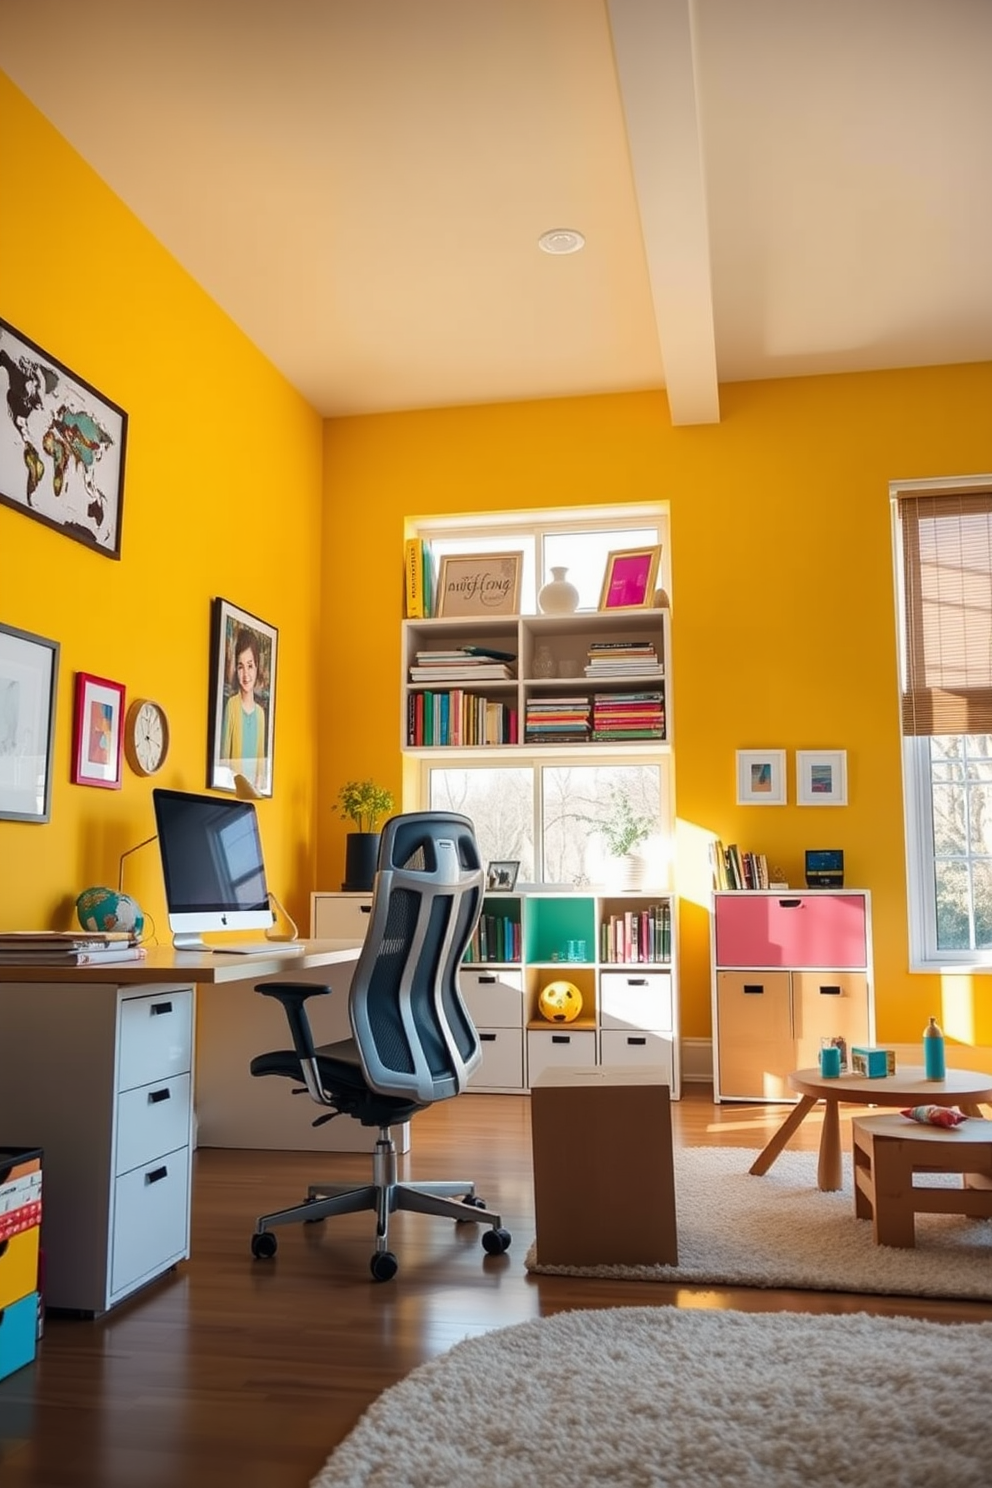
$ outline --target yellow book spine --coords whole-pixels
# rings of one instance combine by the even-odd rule
[[[406,612],[407,618],[424,618],[423,594],[423,566],[422,545],[420,539],[408,539],[405,544]]]

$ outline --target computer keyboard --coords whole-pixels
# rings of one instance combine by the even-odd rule
[[[210,947],[213,954],[253,955],[294,954],[302,951],[302,942],[286,942],[264,941],[256,943],[235,943],[223,945],[214,945]]]

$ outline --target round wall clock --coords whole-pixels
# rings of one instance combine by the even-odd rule
[[[132,702],[128,709],[125,722],[124,747],[126,758],[131,768],[138,774],[146,776],[157,772],[165,762],[169,746],[169,725],[164,709],[152,700],[139,698]]]

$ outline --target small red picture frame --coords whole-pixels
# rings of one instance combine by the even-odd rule
[[[119,790],[122,783],[122,754],[125,688],[121,684],[80,671],[76,676],[71,781],[76,784]]]

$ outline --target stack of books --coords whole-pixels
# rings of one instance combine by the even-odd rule
[[[629,910],[606,917],[602,923],[600,957],[603,962],[628,964],[637,963],[668,963],[671,959],[671,904],[666,901],[637,910]]]
[[[454,688],[449,692],[439,693],[428,689],[408,694],[407,720],[407,742],[410,747],[468,747],[517,743],[517,709],[508,703]]]
[[[559,696],[554,697],[529,698],[526,705],[525,726],[525,740],[531,743],[587,742],[590,734],[591,706],[589,698],[585,696]]]
[[[78,932],[35,931],[0,933],[0,964],[32,966],[82,966],[141,960],[145,958],[145,949],[125,934],[109,934]]]
[[[737,844],[731,844],[725,848],[717,838],[711,844],[711,860],[713,872],[714,888],[718,890],[768,890],[770,878],[767,859],[764,854],[740,850]]]
[[[665,736],[664,694],[660,691],[640,691],[594,695],[591,739],[595,741],[654,739],[663,740]]]
[[[591,679],[629,676],[648,677],[662,677],[664,672],[654,644],[649,641],[613,641],[609,642],[592,643],[589,648],[585,675]]]
[[[410,668],[410,680],[417,684],[512,680],[515,676],[515,654],[482,647],[464,647],[447,650],[421,650],[416,653],[414,663]]]

